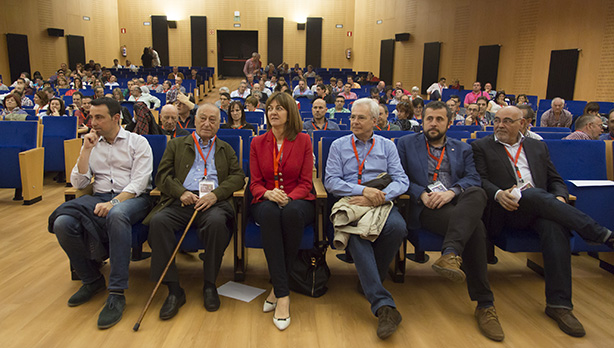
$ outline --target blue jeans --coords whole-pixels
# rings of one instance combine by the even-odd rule
[[[108,240],[110,267],[111,266],[108,289],[113,290],[128,289],[129,268],[132,239],[132,225],[142,220],[149,212],[152,200],[147,193],[120,203],[111,209],[106,218],[106,234],[103,238]],[[72,265],[84,284],[92,283],[101,277],[101,273],[90,258],[90,254],[86,240],[86,232],[79,220],[67,215],[61,215],[54,222],[53,230],[61,246],[68,256]],[[93,194],[101,202],[108,202],[114,197],[111,193]],[[94,210],[95,204],[90,204],[88,208]]]
[[[382,283],[386,276],[389,266],[400,247],[403,240],[407,235],[406,225],[405,221],[398,211],[397,207],[393,207],[383,228],[377,239],[373,243],[356,235],[351,235],[348,244],[347,248],[350,252],[354,261],[362,288],[367,299],[370,303],[374,315],[381,306],[387,306],[396,307],[391,295],[383,286]]]

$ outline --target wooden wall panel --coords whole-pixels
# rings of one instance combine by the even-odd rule
[[[65,38],[49,38],[44,29],[54,27],[65,29],[65,34],[85,36],[86,56],[111,66],[113,58],[119,58],[120,45],[127,44],[129,58],[138,64],[143,47],[151,45],[151,28],[142,25],[153,15],[166,15],[172,20],[177,20],[178,28],[170,31],[170,63],[176,65],[190,65],[189,15],[204,15],[208,17],[208,29],[234,30],[233,11],[241,11],[241,30],[259,30],[259,47],[263,63],[267,63],[266,51],[267,43],[266,27],[268,17],[284,17],[284,60],[290,64],[305,65],[305,31],[296,30],[296,21],[310,17],[323,17],[322,66],[327,67],[353,68],[360,71],[379,71],[379,41],[393,38],[395,33],[410,32],[411,41],[395,44],[394,80],[404,81],[405,88],[421,84],[421,60],[424,42],[442,41],[440,75],[451,79],[458,78],[468,87],[476,76],[479,45],[502,44],[498,85],[509,93],[527,93],[545,97],[550,51],[581,47],[574,99],[608,99],[614,92],[613,62],[614,6],[610,0],[520,0],[506,4],[494,4],[488,0],[341,0],[337,1],[315,0],[301,3],[285,2],[256,2],[240,0],[219,1],[115,0],[25,0],[17,2],[5,0],[0,13],[0,31],[29,35],[32,70],[40,70],[46,78],[67,58]],[[216,34],[208,36],[208,64],[217,63]],[[0,74],[8,76],[8,59],[5,52],[0,52]],[[347,60],[343,52],[348,48],[352,48],[352,58]],[[0,35],[0,47],[6,46],[6,39]],[[23,23],[24,13],[28,15],[28,26]],[[127,28],[127,34],[120,34],[119,28]],[[81,20],[84,15],[92,19],[88,22]],[[343,24],[344,28],[336,29],[334,24]],[[351,38],[345,34],[352,30]]]

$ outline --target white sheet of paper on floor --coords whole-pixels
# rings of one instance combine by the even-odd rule
[[[266,291],[262,289],[254,287],[231,281],[229,281],[218,288],[218,294],[224,296],[239,300],[248,303]]]

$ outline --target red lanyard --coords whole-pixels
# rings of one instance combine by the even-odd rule
[[[363,163],[360,162],[355,142],[353,135],[351,139],[352,140],[353,150],[355,154],[355,157],[358,163],[358,184],[361,184],[362,178],[362,174],[364,166],[366,159],[370,153],[374,146],[374,140],[373,138],[372,143],[371,148],[370,148],[362,162]]]
[[[204,177],[208,176],[207,175],[207,160],[216,140],[216,136],[214,136],[213,140],[211,143],[210,148],[208,152],[206,158],[203,153],[200,145],[196,137],[195,132],[193,132],[192,135],[193,138],[196,146],[200,154],[200,155],[204,161]]]
[[[183,129],[186,128],[189,122],[189,119],[192,117],[190,116],[189,115],[185,122],[185,126],[181,124],[181,120],[179,117],[178,122],[179,126]]]
[[[273,150],[274,160],[273,166],[274,172],[274,180],[275,188],[279,188],[279,171],[281,163],[282,154],[285,143],[285,139],[282,143],[281,147],[278,152],[277,149],[277,142],[274,142],[274,152]]]
[[[430,147],[428,141],[426,143],[428,155],[433,159],[437,161],[438,161],[433,176],[433,182],[437,181],[438,175],[440,170],[441,164],[443,160],[445,152],[445,145],[443,148],[440,156],[439,159],[432,155],[430,151]]]
[[[377,125],[376,124],[376,128],[381,131],[382,129]],[[391,130],[390,129],[390,124],[388,124],[387,131]]]
[[[509,159],[513,161],[514,168],[518,177],[519,180],[522,184],[522,177],[518,167],[517,164],[520,154],[522,150],[523,145],[521,142],[520,145],[515,156],[515,158],[513,158],[507,148],[508,147],[504,147],[509,158]]]
[[[313,128],[316,130],[327,130],[327,128],[328,122],[325,122],[324,128],[321,129],[317,127],[313,121],[312,122]]]
[[[173,133],[173,138],[177,137],[176,136],[176,127]]]

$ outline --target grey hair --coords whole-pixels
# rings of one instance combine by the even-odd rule
[[[219,93],[226,92],[226,93],[230,93],[230,91],[228,87],[220,87],[219,89]]]
[[[420,90],[417,86],[413,86],[415,87],[412,87],[411,92],[419,92]]]
[[[379,104],[374,100],[370,98],[362,98],[357,100],[353,103],[352,108],[353,108],[357,106],[363,105],[367,107],[372,117],[372,118],[377,119],[379,115]]]
[[[562,101],[565,106],[565,101],[564,99],[559,97],[554,97],[556,98],[553,98],[551,102],[551,106],[553,106],[554,102],[558,99]]]

